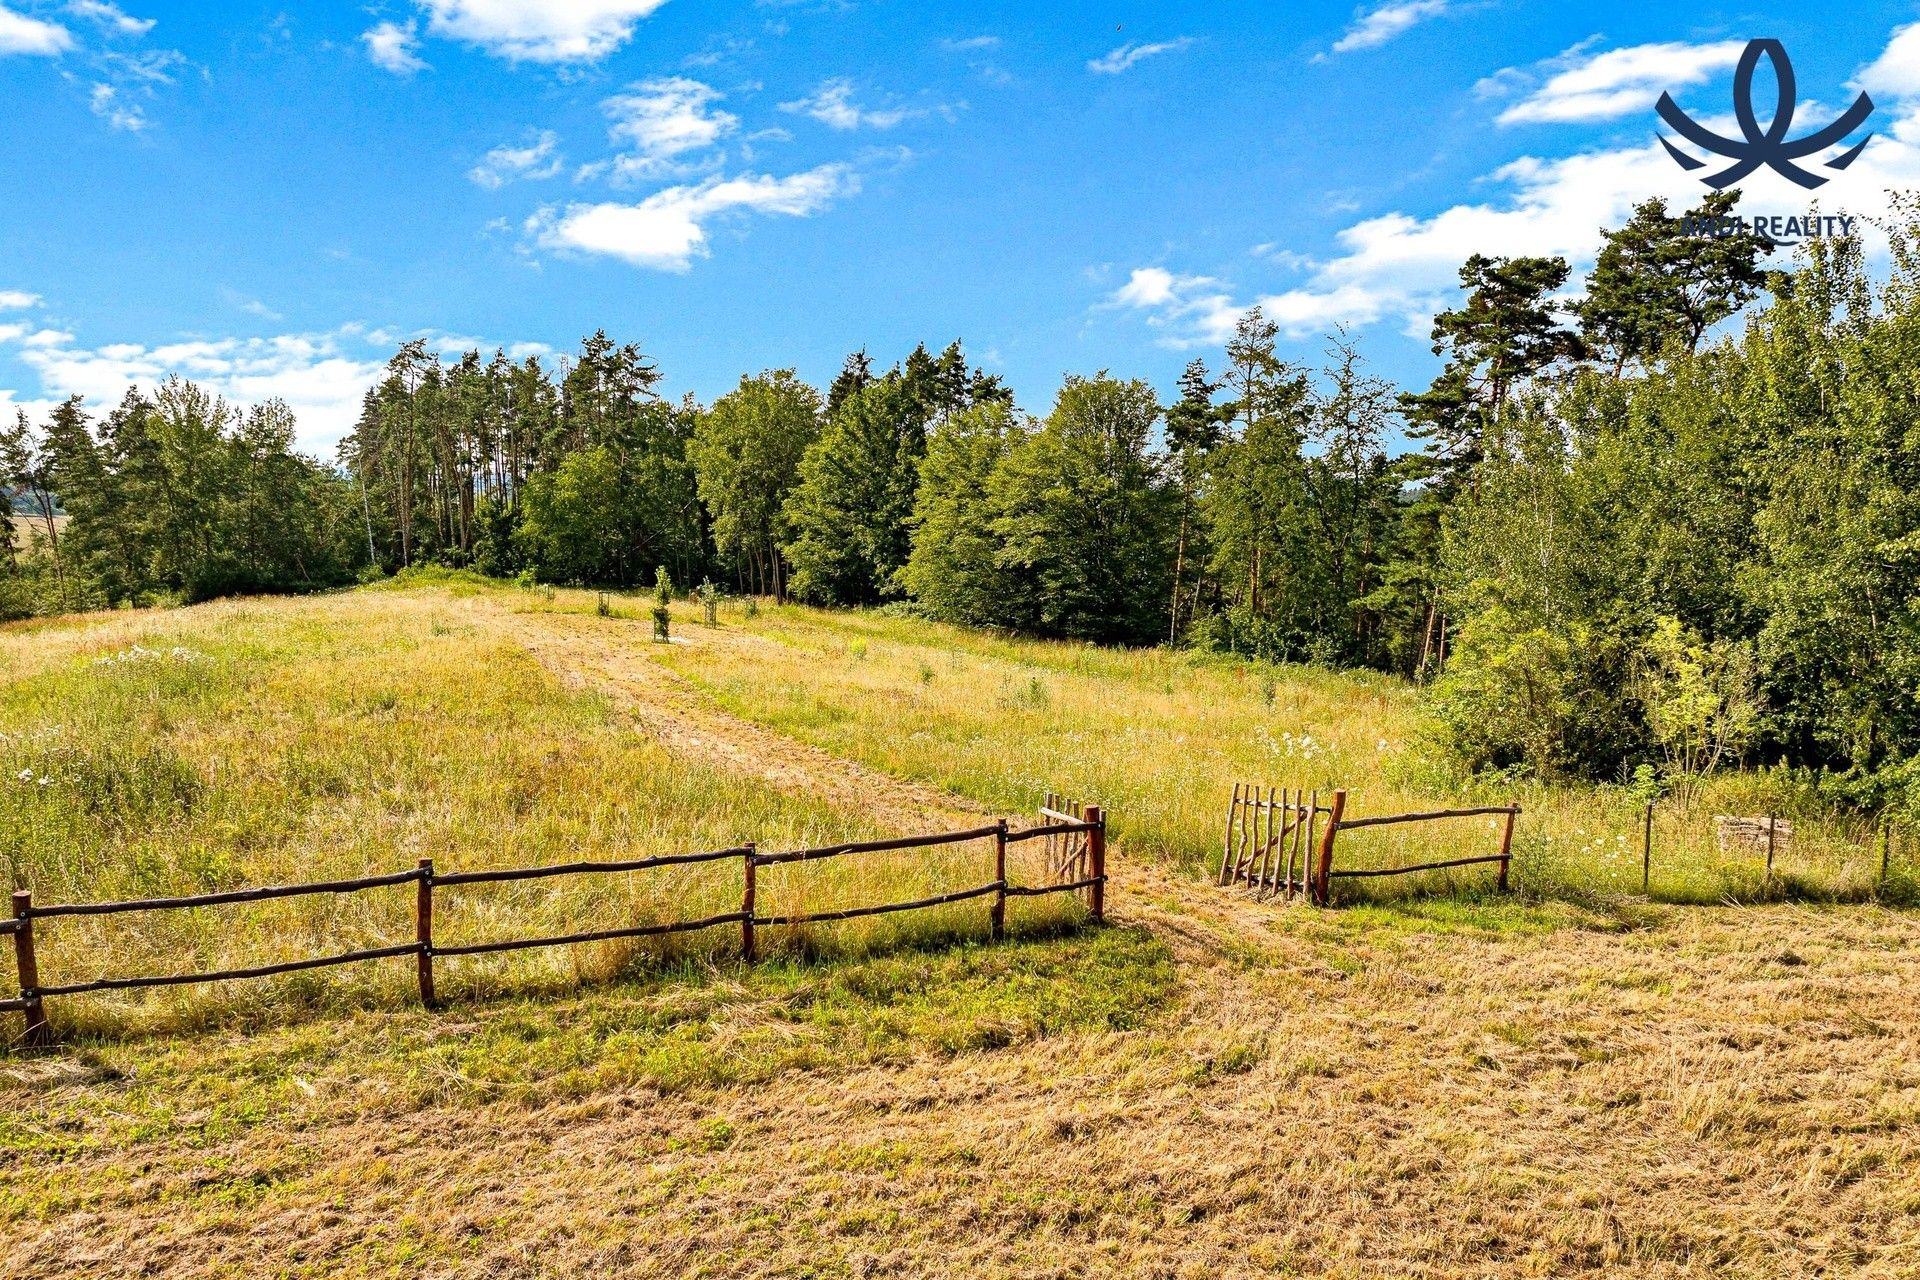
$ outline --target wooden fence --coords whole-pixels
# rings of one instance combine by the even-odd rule
[[[1498,864],[1497,889],[1508,890],[1514,823],[1521,811],[1518,805],[1452,809],[1354,819],[1344,817],[1348,792],[1335,789],[1327,806],[1321,806],[1317,794],[1236,784],[1229,810],[1224,851],[1218,881],[1223,886],[1243,884],[1253,889],[1257,899],[1277,894],[1290,899],[1298,894],[1323,907],[1331,902],[1331,883],[1333,879],[1387,877],[1474,865]],[[1412,865],[1370,869],[1335,869],[1336,838],[1341,832],[1370,827],[1424,822],[1502,814],[1506,817],[1498,853]],[[1323,813],[1327,818],[1324,828],[1318,824]]]
[[[27,1045],[45,1044],[49,1036],[46,999],[90,993],[261,978],[324,967],[414,956],[420,1000],[436,1008],[435,959],[682,933],[737,924],[742,958],[749,964],[757,958],[757,929],[835,922],[990,897],[990,934],[996,942],[1006,936],[1006,900],[1067,892],[1083,893],[1095,921],[1104,920],[1106,822],[1102,809],[1050,797],[1040,825],[1014,832],[1005,820],[970,830],[846,844],[787,852],[760,853],[753,842],[723,850],[616,861],[587,861],[523,868],[437,873],[431,858],[421,858],[414,869],[358,879],[234,890],[182,897],[76,904],[35,905],[29,889],[12,893],[13,917],[0,919],[0,934],[12,934],[20,991],[18,998],[0,1000],[0,1012],[23,1011]],[[33,925],[38,920],[218,906],[300,896],[356,893],[403,885],[414,885],[416,931],[412,942],[246,968],[187,974],[125,976],[48,987],[40,983]],[[459,886],[600,873],[622,873],[737,860],[742,868],[742,896],[739,910],[697,919],[533,938],[518,938],[449,946],[435,944],[433,926],[435,891]],[[756,898],[757,868],[857,855],[989,840],[993,843],[993,880],[977,886],[917,900],[794,914],[764,914]],[[1005,871],[1008,845],[1045,838],[1052,884],[1012,886]],[[1074,846],[1075,856],[1056,858],[1056,844]]]

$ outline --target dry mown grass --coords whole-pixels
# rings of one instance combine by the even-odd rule
[[[1092,940],[867,961],[841,970],[767,974],[746,985],[687,980],[448,1018],[376,1014],[245,1039],[162,1041],[15,1064],[7,1090],[13,1163],[3,1178],[14,1274],[600,1276],[1564,1275],[1616,1270],[1637,1276],[1912,1275],[1920,1232],[1915,923],[1877,908],[1676,909],[1641,928],[1533,909],[1260,913],[1151,874],[1129,874],[1118,898],[1127,925]],[[728,1070],[649,1075],[626,1058],[676,1016]],[[1043,987],[1064,997],[1051,1014],[1004,1026],[988,1010]],[[825,1028],[800,1009],[839,1010]]]
[[[1114,928],[1055,940],[857,955],[835,966],[775,965],[749,972],[699,959],[586,989],[540,973],[439,1016],[373,997],[331,1017],[285,1007],[245,1028],[80,1038],[53,1055],[0,1058],[0,1216],[12,1241],[0,1275],[272,1276],[1551,1276],[1604,1272],[1648,1276],[1920,1275],[1920,922],[1879,906],[1583,907],[1547,900],[1390,902],[1330,912],[1251,905],[1122,844],[1115,854]],[[942,799],[815,750],[768,756],[777,736],[708,711],[654,667],[655,651],[572,597],[370,593],[332,606],[467,624],[491,668],[571,675],[651,761],[710,768],[761,814],[857,827],[896,807],[924,814]],[[775,688],[786,688],[781,642],[691,628],[670,661],[714,681],[764,649]],[[1145,757],[1188,768],[1170,743],[1066,744],[1040,734],[1035,772],[1081,761],[1124,784]],[[854,714],[836,691],[877,659],[921,678],[885,637],[818,669],[822,706]],[[999,740],[968,750],[956,729],[946,766],[991,806]],[[936,748],[894,736],[850,753],[926,779]],[[1185,802],[1170,796],[1092,794],[1144,814],[1141,844]],[[928,731],[928,712],[879,682],[869,696],[899,707],[905,736]],[[1086,671],[1048,687],[1053,708],[1077,699]],[[1227,715],[1210,685],[1191,696],[1196,718]],[[972,685],[953,680],[950,714],[969,716]],[[387,817],[434,832],[412,801]],[[1108,701],[1133,706],[1135,686],[1114,675]],[[848,807],[859,794],[889,797],[876,811]]]

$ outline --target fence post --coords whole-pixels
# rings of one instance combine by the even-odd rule
[[[1509,892],[1509,873],[1511,858],[1511,844],[1516,820],[1519,810],[1518,805],[1510,805],[1506,815],[1500,850],[1500,859],[1496,885],[1497,892]]]
[[[1094,881],[1090,887],[1092,916],[1096,922],[1104,922],[1105,880],[1105,826],[1103,809],[1097,805],[1089,805],[1084,811],[1084,821],[1094,825],[1088,833],[1089,877]]]
[[[433,915],[433,896],[432,892],[434,865],[432,857],[422,857],[418,861],[419,878],[416,885],[416,939],[420,949],[416,957],[417,976],[421,1002],[430,1011],[437,1006],[433,966],[432,921]]]
[[[745,963],[751,965],[756,961],[755,925],[757,846],[756,842],[748,842],[744,847],[743,869],[742,926],[742,956]]]
[[[1775,856],[1775,832],[1777,824],[1777,817],[1769,812],[1768,819],[1767,846],[1766,855],[1766,878],[1769,885],[1773,879]]]
[[[37,993],[39,982],[32,929],[31,890],[18,890],[11,895],[15,922],[14,947],[22,998],[29,1001],[24,1011],[26,1045],[36,1047],[45,1044],[48,1038],[48,1025],[43,1003]]]
[[[1007,899],[1006,860],[1008,825],[1004,818],[998,821],[995,837],[995,867],[994,876],[998,889],[992,904],[990,936],[993,941],[1005,940],[1006,932],[1006,905]]]
[[[1228,885],[1233,851],[1233,836],[1240,809],[1242,784],[1236,782],[1233,789],[1223,846],[1223,853],[1220,872],[1216,882],[1222,886]]]
[[[1347,792],[1343,789],[1336,789],[1333,793],[1330,807],[1328,824],[1321,837],[1313,893],[1313,899],[1316,905],[1327,906],[1330,902],[1330,883],[1335,839],[1343,816]]]
[[[1879,883],[1883,890],[1887,882],[1890,870],[1890,843],[1891,823],[1883,821],[1881,828],[1881,859]]]
[[[1650,894],[1651,834],[1654,812],[1654,801],[1649,801],[1646,805],[1643,834],[1643,894]]]

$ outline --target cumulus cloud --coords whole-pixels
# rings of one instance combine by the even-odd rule
[[[1651,109],[1663,92],[1701,83],[1737,64],[1747,42],[1734,40],[1699,44],[1664,42],[1620,48],[1588,56],[1577,48],[1562,57],[1563,67],[1499,116],[1499,124],[1576,122],[1606,120]],[[1510,68],[1481,83],[1483,91],[1504,79],[1506,84],[1524,83],[1525,75]]]
[[[662,7],[663,0],[417,0],[429,20],[428,33],[480,47],[490,53],[513,60],[546,63],[596,62],[631,40],[637,22]]]
[[[1393,0],[1359,13],[1342,36],[1332,47],[1332,52],[1337,54],[1381,46],[1421,23],[1448,13],[1452,7],[1451,0]]]
[[[1160,267],[1134,268],[1125,284],[1111,293],[1105,303],[1108,307],[1146,310],[1148,326],[1167,331],[1162,344],[1177,347],[1220,342],[1231,332],[1240,310],[1220,280],[1209,276],[1179,274]]]
[[[750,174],[667,188],[636,204],[609,202],[543,208],[527,221],[526,231],[533,245],[554,251],[612,257],[641,268],[678,272],[687,270],[695,258],[709,255],[707,223],[730,214],[809,217],[858,189],[858,178],[847,165],[829,164],[786,177]]]
[[[627,151],[611,163],[617,178],[636,179],[673,173],[684,156],[712,147],[738,129],[738,117],[712,106],[725,96],[705,83],[682,77],[667,77],[642,82],[602,102],[602,109],[611,121],[609,136]]]
[[[73,36],[64,26],[23,15],[0,3],[0,55],[54,56],[74,48]]]
[[[1920,21],[1897,28],[1880,56],[1857,74],[1852,87],[1865,91],[1877,98],[1898,100],[1920,96]]]
[[[1089,61],[1086,65],[1088,71],[1099,74],[1119,74],[1129,70],[1145,59],[1186,48],[1193,43],[1192,38],[1183,36],[1169,41],[1154,43],[1127,43],[1098,58]]]
[[[498,189],[515,180],[541,180],[553,177],[560,172],[564,162],[558,153],[558,137],[553,131],[542,130],[524,145],[503,144],[490,150],[469,173],[469,178],[477,185],[490,189]]]
[[[418,42],[417,23],[409,22],[403,25],[392,21],[384,21],[362,33],[360,38],[366,47],[368,57],[376,66],[398,75],[411,75],[428,68],[428,64],[417,55]]]
[[[780,104],[781,111],[805,115],[836,130],[849,131],[861,128],[890,129],[906,121],[936,113],[952,117],[952,108],[943,104],[935,107],[870,109],[861,107],[854,99],[855,89],[851,79],[837,78],[823,82],[812,94],[800,99]]]
[[[384,375],[384,355],[365,349],[352,328],[329,333],[201,340],[151,346],[135,343],[116,343],[91,348],[79,344],[73,334],[54,330],[15,335],[0,327],[0,345],[11,347],[17,360],[36,375],[39,395],[31,397],[20,388],[0,388],[0,405],[25,409],[36,416],[52,403],[79,393],[98,412],[118,402],[130,385],[150,389],[173,373],[188,378],[235,403],[250,405],[277,398],[286,401],[297,416],[299,448],[324,458],[356,422],[364,392]]]
[[[42,300],[39,295],[23,291],[13,290],[0,290],[0,310],[23,310],[38,306]]]

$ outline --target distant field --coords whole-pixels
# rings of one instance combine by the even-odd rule
[[[11,518],[16,547],[24,549],[38,545],[46,540],[46,521],[42,518],[14,513]],[[53,522],[56,537],[63,533],[71,517],[56,515]]]
[[[1397,898],[1330,911],[1252,903],[1200,877],[1228,778],[1350,786],[1367,813],[1457,795],[1420,746],[1417,703],[1392,682],[1016,642],[866,615],[730,606],[716,630],[677,609],[675,646],[649,644],[645,602],[454,582],[0,627],[0,858],[44,899],[175,892],[392,869],[429,854],[445,869],[713,847],[755,834],[766,848],[971,824],[1058,787],[1113,808],[1112,927],[1056,933],[1063,918],[1025,914],[1013,942],[986,946],[980,904],[777,943],[770,963],[739,966],[725,937],[666,950],[605,944],[444,966],[442,1012],[419,1010],[407,961],[152,997],[90,996],[57,1002],[60,1043],[46,1054],[0,1048],[0,1274],[30,1277],[1156,1276],[1761,1277],[1914,1275],[1920,1234],[1920,920],[1876,904],[1665,905],[1606,891],[1623,801],[1593,789],[1529,790],[1522,895]],[[45,921],[46,978],[251,961],[410,935],[406,893],[326,907],[265,902],[141,922]],[[635,919],[731,899],[738,885],[674,877],[527,886],[447,904],[446,937]],[[976,868],[922,855],[792,878],[774,892],[821,899],[936,887]],[[1696,851],[1655,884],[1658,895],[1707,897],[1742,887],[1741,869]],[[1562,832],[1585,851],[1555,860]]]

